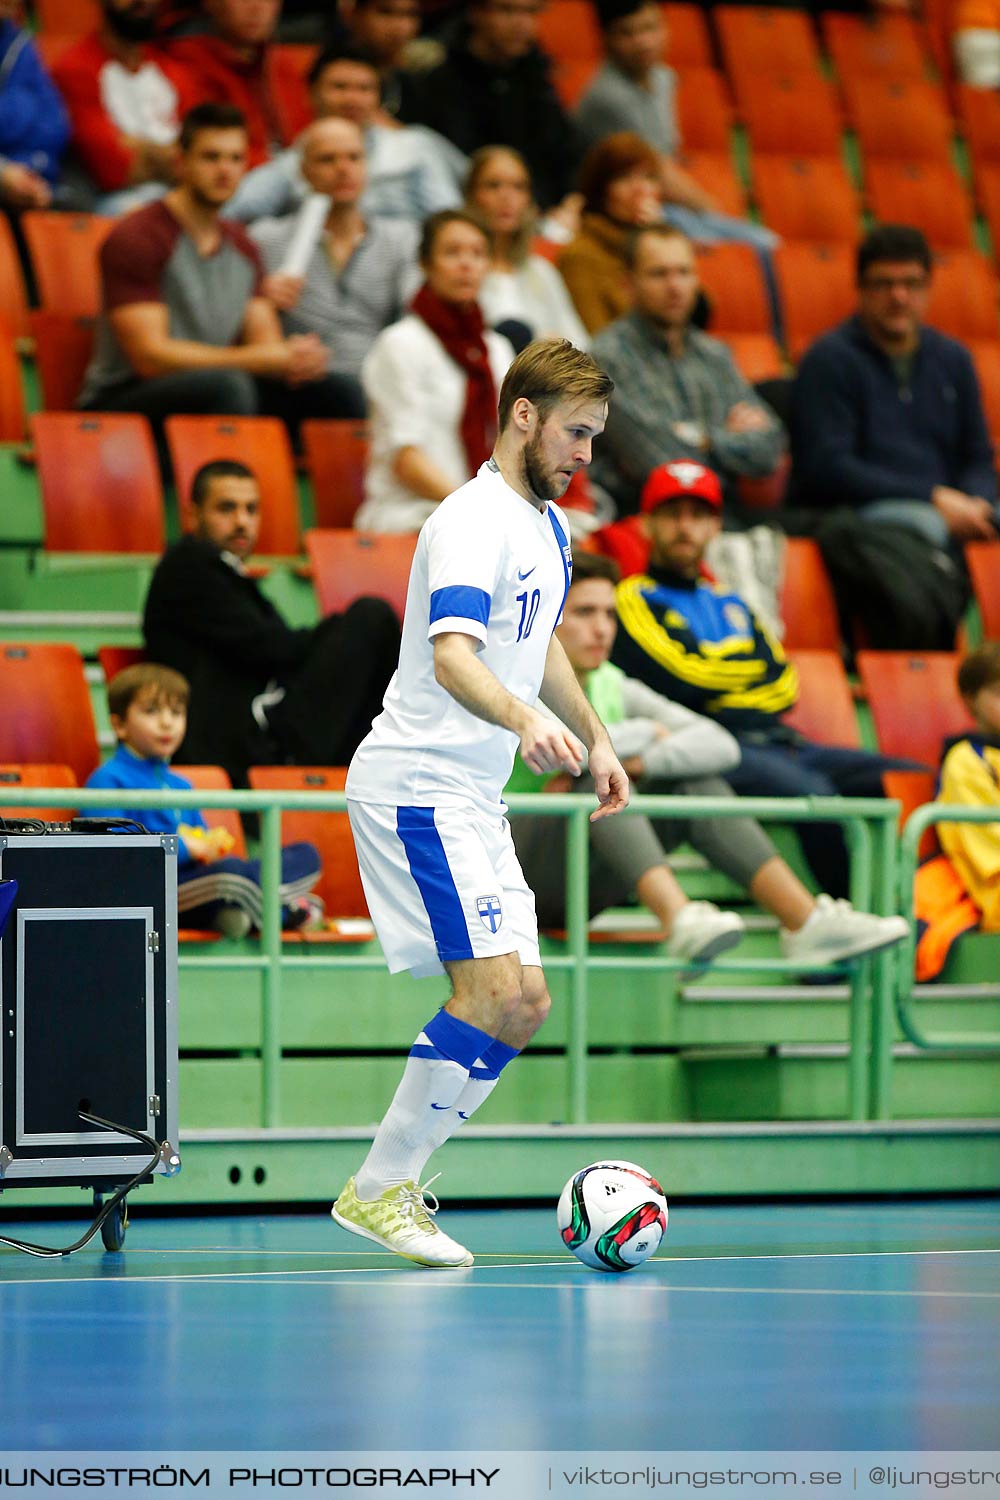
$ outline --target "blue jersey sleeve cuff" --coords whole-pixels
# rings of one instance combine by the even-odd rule
[[[485,643],[490,609],[490,595],[484,590],[470,586],[450,586],[434,590],[430,597],[429,636],[450,631],[456,631],[467,634]]]

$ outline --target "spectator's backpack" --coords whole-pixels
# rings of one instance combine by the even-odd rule
[[[934,547],[924,538],[903,526],[868,523],[854,511],[843,507],[825,516],[815,533],[835,591],[847,635],[858,635],[852,626],[860,625],[862,638],[854,642],[874,648],[919,651],[954,650],[956,631],[968,601],[968,583],[960,565],[946,550]]]

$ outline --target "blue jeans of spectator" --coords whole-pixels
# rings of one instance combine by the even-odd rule
[[[663,211],[665,219],[698,244],[746,243],[756,250],[772,251],[780,242],[780,237],[762,224],[716,212],[695,210],[675,204],[667,204]]]
[[[800,745],[749,743],[741,738],[742,757],[740,765],[725,776],[735,793],[750,796],[798,797],[815,796],[883,797],[882,772],[888,770],[928,770],[918,762],[885,756],[873,751],[819,745],[808,741]],[[847,896],[849,891],[849,867],[847,851],[841,826],[833,823],[804,823],[795,825],[808,865],[821,889],[836,897]]]
[[[951,546],[951,537],[944,518],[931,502],[921,500],[902,498],[887,498],[866,504],[860,511],[865,519],[877,523],[897,525],[917,533],[936,548],[947,549]]]
[[[224,907],[235,906],[245,912],[253,928],[260,929],[263,911],[260,861],[228,856],[205,864],[197,863],[184,865],[178,872],[178,906],[180,925],[185,928],[212,929]],[[315,846],[306,841],[283,846],[281,853],[280,895],[283,905],[283,925],[290,915],[286,903],[310,892],[321,874],[321,859]]]

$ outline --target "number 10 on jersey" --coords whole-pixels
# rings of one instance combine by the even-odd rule
[[[530,594],[526,591],[516,597],[516,602],[521,605],[521,613],[518,628],[517,643],[529,636],[537,614],[540,602],[540,590],[536,588]]]

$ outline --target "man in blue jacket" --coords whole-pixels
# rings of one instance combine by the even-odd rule
[[[794,494],[804,505],[853,507],[867,522],[901,524],[941,549],[970,539],[995,537],[997,478],[976,375],[969,352],[959,342],[923,325],[932,272],[930,249],[921,231],[906,226],[882,225],[870,232],[857,251],[858,306],[855,315],[819,339],[803,357],[793,389],[790,420]]]
[[[60,160],[69,132],[68,117],[60,96],[47,74],[29,33],[17,26],[9,0],[0,0],[0,206],[13,211],[48,208],[59,174]]]
[[[856,645],[909,650],[951,649],[969,595],[961,547],[968,540],[994,538],[999,530],[996,471],[973,362],[964,345],[922,324],[930,289],[931,255],[922,233],[908,226],[884,225],[873,230],[859,247],[857,262],[858,303],[855,315],[819,339],[803,358],[791,396],[792,503],[824,512],[814,527],[847,630]]]

